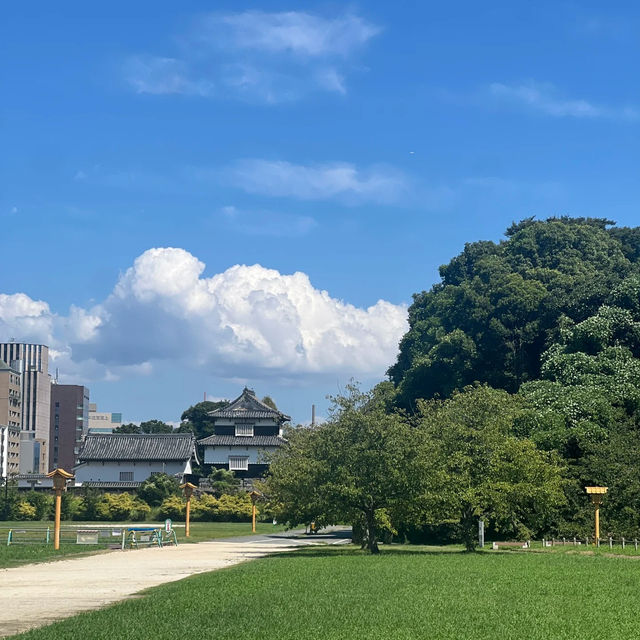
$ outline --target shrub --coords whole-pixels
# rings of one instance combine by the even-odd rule
[[[246,522],[251,520],[252,516],[252,502],[248,493],[241,493],[234,495],[230,495],[226,494],[219,497],[218,511],[219,519],[223,521],[231,521]]]
[[[158,517],[162,519],[171,518],[169,519],[176,520],[183,519],[185,515],[185,506],[181,497],[177,496],[171,496],[164,499],[161,504],[158,511]]]
[[[246,522],[251,521],[252,511],[252,504],[248,493],[232,494],[224,494],[217,498],[208,494],[204,494],[192,501],[191,511],[191,515],[194,520],[205,521],[223,521]]]
[[[117,494],[107,493],[101,497],[96,506],[96,515],[98,519],[110,521],[123,520],[131,520],[138,521],[143,520],[151,513],[151,508],[145,502],[126,493]]]
[[[53,496],[47,493],[37,492],[33,489],[24,495],[24,501],[30,504],[35,509],[35,513],[34,517],[29,519],[42,520],[53,516],[54,501]]]
[[[150,477],[142,483],[137,492],[138,497],[149,505],[154,506],[158,506],[167,498],[173,495],[179,495],[180,491],[179,487],[179,483],[176,478],[165,473],[158,473]]]
[[[15,511],[14,515],[17,520],[35,520],[37,512],[36,508],[31,504],[25,500],[20,500],[15,507]]]
[[[207,494],[204,494],[196,499],[192,499],[191,504],[191,518],[196,521],[212,521],[217,519],[218,505],[218,499],[211,495]]]

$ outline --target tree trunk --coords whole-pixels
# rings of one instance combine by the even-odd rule
[[[475,537],[477,525],[477,520],[474,516],[473,509],[469,507],[464,509],[462,519],[462,529],[463,541],[468,552],[472,552],[475,551],[476,545],[476,537]]]
[[[379,549],[377,539],[377,535],[375,523],[375,510],[371,510],[366,513],[367,533],[367,547],[370,553],[375,554],[379,554]]]

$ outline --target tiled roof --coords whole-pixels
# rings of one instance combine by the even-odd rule
[[[247,418],[251,419],[262,418],[272,418],[280,422],[291,420],[290,417],[277,410],[270,407],[256,398],[255,392],[245,387],[241,395],[225,407],[212,411],[208,415],[214,418]]]
[[[127,461],[150,460],[164,461],[173,460],[188,460],[194,454],[195,440],[192,433],[181,433],[177,434],[89,434],[79,455],[80,462],[92,460],[104,461],[109,460]]]
[[[219,446],[280,446],[286,443],[285,439],[279,436],[244,436],[218,435],[213,435],[198,441],[200,445]]]

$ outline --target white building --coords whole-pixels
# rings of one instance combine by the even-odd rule
[[[256,478],[264,475],[268,468],[268,464],[265,454],[274,452],[287,441],[282,436],[282,426],[290,417],[258,400],[253,390],[245,388],[240,396],[227,406],[209,413],[214,422],[214,434],[198,441],[204,447],[204,463],[217,468],[224,468],[235,472],[238,478]]]
[[[193,461],[197,462],[194,436],[190,432],[176,434],[130,434],[88,435],[79,456],[80,464],[74,468],[75,485],[90,486],[100,488],[134,488],[155,473],[167,473],[181,480],[185,474],[191,474]]]

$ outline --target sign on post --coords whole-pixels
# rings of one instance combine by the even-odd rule
[[[167,534],[171,533],[172,529],[172,520],[168,518],[165,521],[165,531]]]

